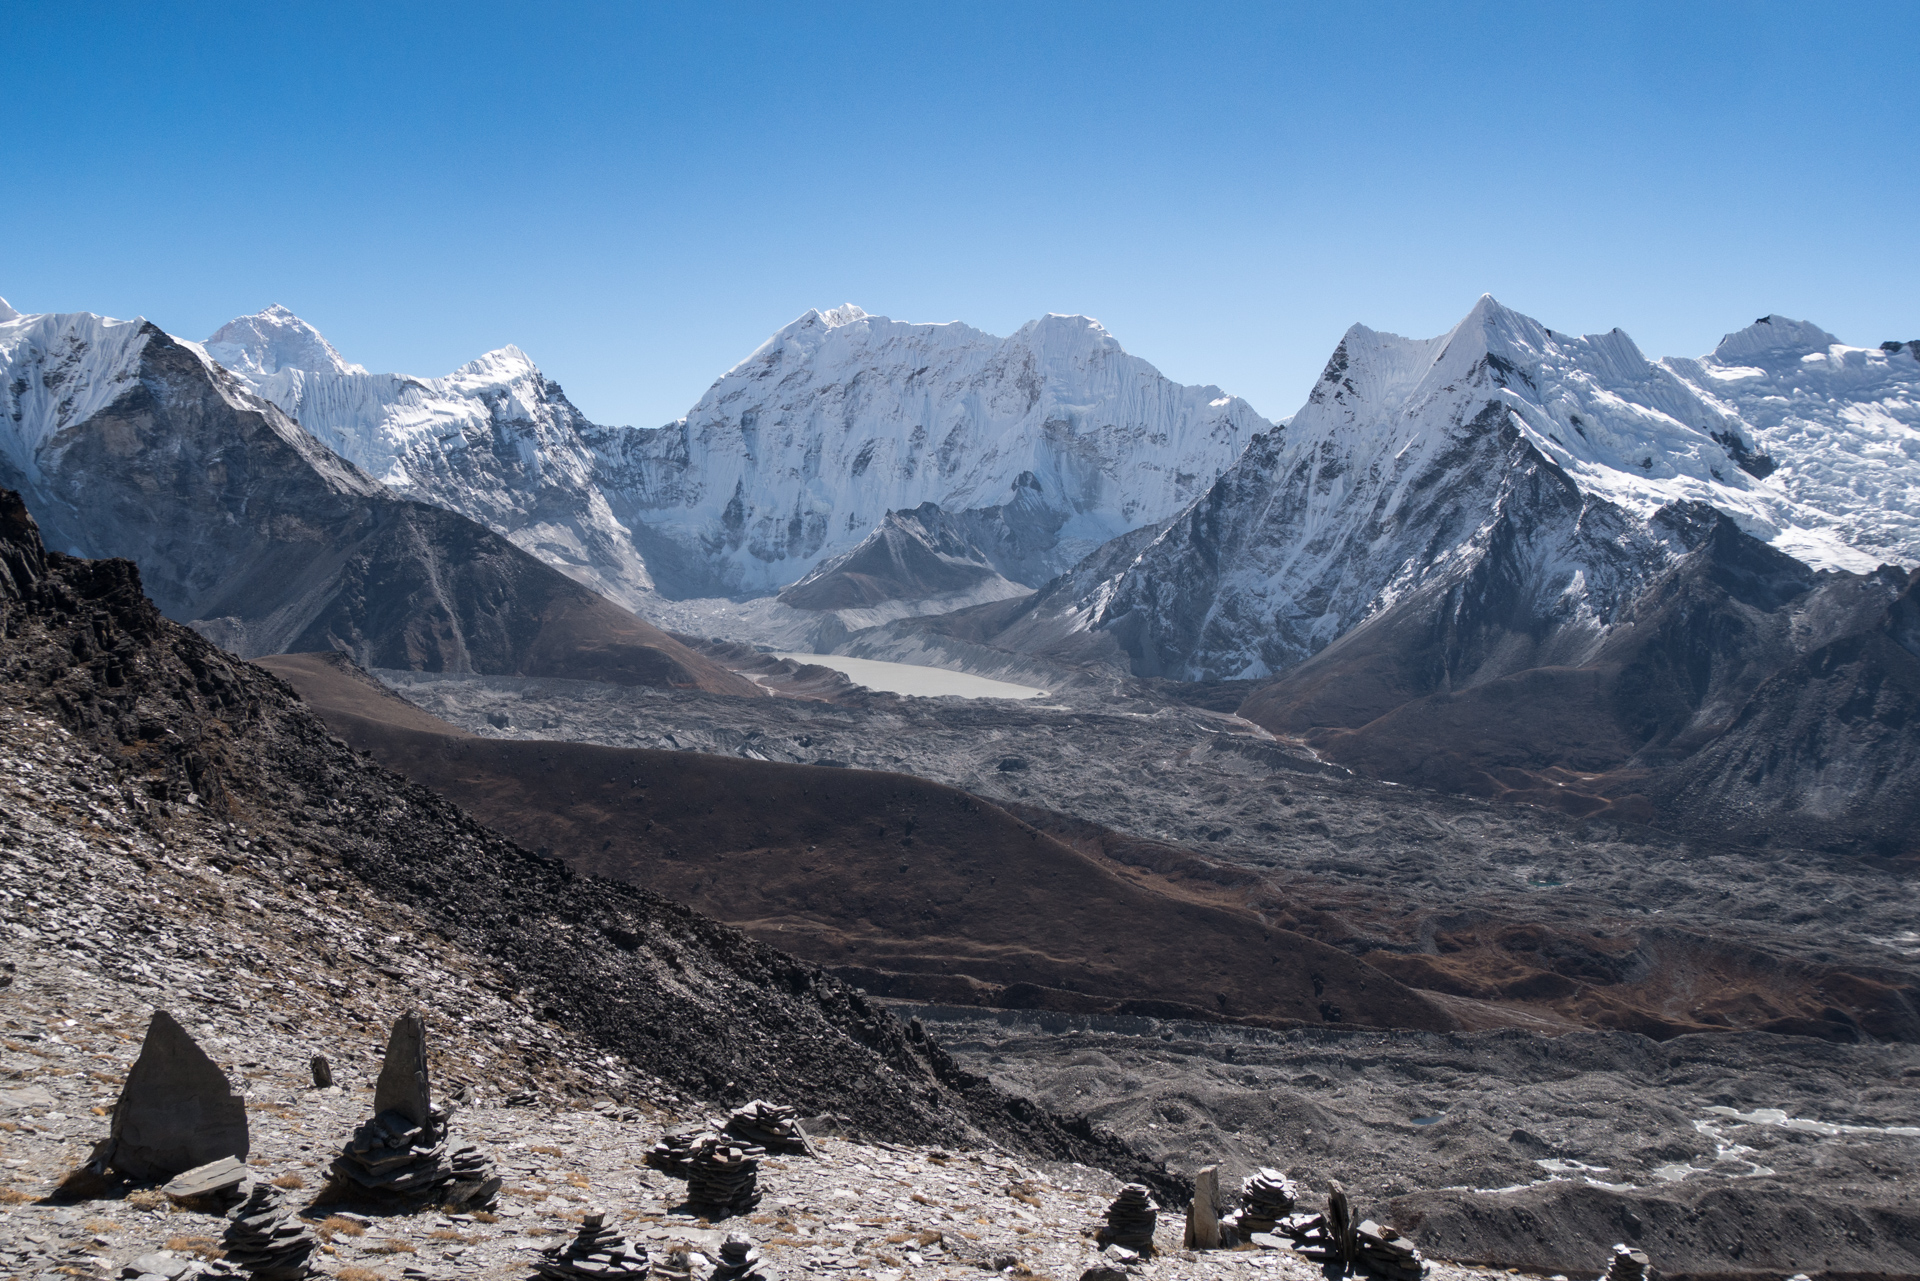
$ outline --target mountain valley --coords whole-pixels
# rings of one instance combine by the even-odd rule
[[[1266,1165],[1318,1189],[1335,1180],[1417,1240],[1437,1281],[1488,1267],[1573,1276],[1631,1240],[1670,1278],[1911,1276],[1920,1147],[1920,953],[1914,876],[1920,836],[1920,344],[1851,347],[1815,325],[1768,315],[1697,359],[1648,360],[1625,334],[1564,335],[1487,298],[1432,340],[1349,329],[1298,413],[1272,420],[1216,387],[1174,384],[1085,316],[1046,315],[1003,339],[962,324],[902,324],[849,306],[805,313],[720,377],[683,420],[649,429],[595,425],[516,347],[490,352],[442,379],[368,373],[284,307],[237,318],[197,345],[147,322],[0,311],[0,707],[11,792],[0,800],[10,962],[40,1021],[84,1008],[109,1040],[165,999],[299,1113],[286,1065],[309,1043],[362,1044],[407,1001],[450,1029],[435,1070],[473,1094],[476,1123],[528,1145],[536,1131],[496,1102],[520,1089],[554,1113],[598,1097],[596,1152],[640,1150],[609,1114],[656,1132],[759,1097],[794,1105],[838,1133],[840,1172],[892,1151],[930,1188],[955,1148],[1028,1190],[1021,1230],[896,1270],[1094,1268],[1070,1218],[1129,1179],[1180,1206],[1210,1163],[1228,1185]],[[1041,695],[919,698],[866,688],[808,655],[969,672]],[[1310,1275],[1289,1252],[1190,1253],[1173,1244],[1118,1276]],[[644,1183],[596,1165],[625,1215],[703,1233]],[[37,1103],[40,1133],[77,1140],[84,1081],[59,1076],[59,1118]],[[792,1216],[751,1222],[769,1249],[802,1250]],[[49,1066],[13,1044],[8,1069],[37,1088]],[[818,1251],[785,1256],[801,1273],[848,1272]],[[919,1194],[897,1220],[941,1235]],[[508,1275],[507,1232],[474,1257]]]

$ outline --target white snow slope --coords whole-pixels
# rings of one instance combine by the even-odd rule
[[[477,520],[556,568],[629,609],[638,609],[651,597],[653,583],[628,529],[613,516],[595,484],[596,457],[581,436],[591,426],[516,346],[491,351],[441,379],[370,373],[344,359],[319,333],[288,310],[279,306],[229,322],[207,340],[205,349],[260,396],[281,408],[324,444],[408,497],[450,509]]]
[[[1487,296],[1447,335],[1416,341],[1355,326],[1344,337],[1307,403],[1277,438],[1266,438],[1129,565],[1080,596],[1071,625],[1125,635],[1137,669],[1173,676],[1263,676],[1288,668],[1415,592],[1463,580],[1495,547],[1524,568],[1535,616],[1578,620],[1597,639],[1618,607],[1681,550],[1671,522],[1651,519],[1670,504],[1704,503],[1731,516],[1747,532],[1816,567],[1865,571],[1884,561],[1920,561],[1920,496],[1915,493],[1913,410],[1920,374],[1913,352],[1843,348],[1809,325],[1780,347],[1764,340],[1792,323],[1772,320],[1730,337],[1704,361],[1650,363],[1623,332],[1577,337],[1550,330]],[[1573,495],[1548,499],[1554,471],[1572,481]],[[1514,554],[1512,530],[1532,543]]]
[[[1055,549],[1025,581],[1034,586],[1113,536],[1177,513],[1231,464],[1253,434],[1271,427],[1245,402],[1213,388],[1175,385],[1085,316],[1048,315],[1001,339],[961,324],[906,324],[848,307],[802,315],[717,381],[685,419],[657,430],[606,433],[595,439],[608,463],[601,481],[617,513],[647,525],[679,547],[703,549],[723,591],[746,594],[773,591],[861,541],[888,512],[934,502],[948,513],[1021,504],[1049,512]]]
[[[1818,543],[1843,542],[1866,559],[1912,564],[1920,559],[1920,343],[1887,343],[1874,348],[1848,346],[1815,325],[1772,315],[1725,337],[1713,353],[1697,360],[1669,359],[1661,363],[1707,403],[1737,415],[1777,467],[1764,486],[1787,497],[1793,517],[1813,529]],[[1818,547],[1802,547],[1807,534],[1785,529],[1773,539],[1778,547],[1815,565],[1831,562]]]
[[[772,593],[860,542],[891,511],[933,501],[952,511],[1020,504],[1023,520],[1039,510],[1051,548],[1026,577],[1039,582],[1114,535],[1175,513],[1231,464],[1252,434],[1271,426],[1246,404],[1213,388],[1174,385],[1085,317],[1047,316],[1003,340],[959,324],[904,325],[848,307],[802,315],[715,383],[687,418],[655,430],[590,425],[517,347],[502,348],[438,380],[365,372],[283,307],[233,321],[207,340],[208,351],[328,445],[401,492],[469,515],[610,597],[643,612],[658,596],[754,595]]]

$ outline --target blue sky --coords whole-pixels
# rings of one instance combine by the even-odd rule
[[[197,339],[233,315],[284,302],[368,367],[434,375],[508,341],[523,346],[593,419],[650,426],[677,416],[728,366],[805,308],[849,302],[905,320],[961,320],[1000,334],[1045,311],[1085,312],[1177,380],[1218,383],[1274,417],[1292,412],[1350,322],[1424,337],[1445,330],[1485,291],[1561,330],[1627,329],[1650,355],[1695,354],[1766,311],[1815,320],[1853,343],[1920,337],[1915,215],[1920,205],[1920,5],[1077,5],[74,4],[22,0],[0,7],[0,75],[9,105],[0,219],[0,293],[22,309],[138,314]]]

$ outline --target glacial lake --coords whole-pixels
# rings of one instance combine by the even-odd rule
[[[835,655],[783,652],[776,655],[796,662],[821,665],[841,672],[858,684],[874,690],[921,697],[955,696],[964,698],[1027,699],[1045,696],[1047,691],[945,669]]]

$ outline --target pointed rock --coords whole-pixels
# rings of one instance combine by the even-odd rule
[[[425,1125],[431,1113],[430,1088],[426,1055],[424,1018],[418,1010],[410,1009],[398,1018],[392,1028],[382,1068],[376,1086],[373,1108],[376,1117],[389,1112],[397,1113],[416,1125]]]
[[[1194,1178],[1194,1195],[1188,1211],[1185,1246],[1190,1249],[1211,1250],[1220,1248],[1221,1240],[1220,1225],[1216,1209],[1218,1190],[1218,1165],[1210,1165],[1197,1172]]]
[[[245,1158],[249,1150],[249,1133],[243,1098],[235,1095],[226,1076],[168,1012],[156,1009],[137,1059],[116,1102],[104,1162],[118,1173],[135,1180],[163,1180],[226,1157]]]

